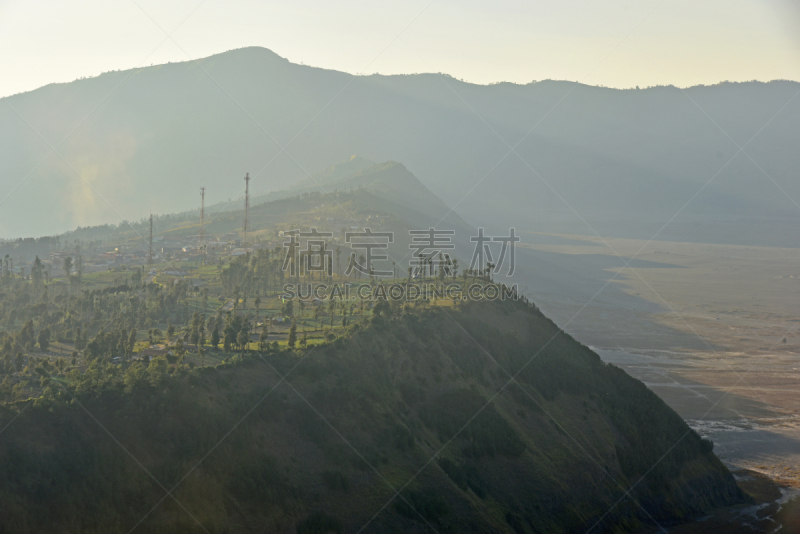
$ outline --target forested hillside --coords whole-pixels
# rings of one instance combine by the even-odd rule
[[[473,532],[582,532],[599,521],[594,532],[624,532],[687,520],[713,508],[746,501],[731,476],[704,441],[647,388],[566,335],[529,303],[506,301],[442,306],[378,303],[370,317],[364,316],[322,344],[310,348],[266,346],[232,351],[225,364],[201,368],[163,357],[117,364],[103,353],[89,354],[86,373],[42,370],[42,397],[2,405],[0,451],[0,532],[357,532]]]

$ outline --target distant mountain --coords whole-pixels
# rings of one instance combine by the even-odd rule
[[[52,377],[41,398],[0,404],[0,428],[12,425],[0,441],[0,529],[4,532],[263,532],[302,533],[354,532],[529,533],[582,532],[645,532],[696,518],[718,507],[747,503],[748,499],[705,441],[645,386],[570,338],[538,311],[522,301],[466,304],[458,309],[434,306],[402,311],[391,306],[331,342],[318,345],[301,357],[301,351],[245,352],[216,367],[194,368],[160,358],[123,367],[94,361],[87,372]]]
[[[365,157],[354,155],[346,160],[328,167],[321,171],[314,173],[309,177],[302,180],[298,186],[314,186],[318,190],[318,185],[334,183],[341,180],[349,177],[355,173],[374,166],[376,164]]]
[[[800,84],[790,81],[733,83],[688,88],[660,87],[638,90],[617,90],[559,81],[482,86],[462,82],[446,75],[360,76],[294,64],[263,48],[244,48],[198,60],[106,74],[4,98],[0,110],[0,198],[10,195],[1,206],[0,235],[8,237],[53,233],[80,225],[144,218],[150,210],[165,213],[196,207],[199,186],[206,186],[208,203],[237,198],[244,189],[244,172],[251,172],[253,194],[263,194],[297,184],[315,170],[356,153],[373,161],[402,161],[423,183],[475,226],[504,225],[589,231],[589,227],[647,237],[671,219],[664,236],[695,239],[701,233],[715,239],[800,243],[798,234],[800,138]],[[756,163],[737,151],[742,146]]]

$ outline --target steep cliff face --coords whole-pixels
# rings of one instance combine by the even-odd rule
[[[684,521],[714,508],[745,501],[733,478],[705,442],[644,385],[606,363],[527,304],[507,302],[404,310],[387,306],[368,323],[354,326],[346,337],[300,352],[248,353],[216,368],[170,370],[156,364],[95,368],[82,377],[72,377],[26,408],[21,404],[2,407],[0,429],[17,416],[0,437],[0,532],[131,532],[358,532],[494,532],[620,532]]]

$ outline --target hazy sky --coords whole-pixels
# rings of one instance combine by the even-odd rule
[[[406,0],[401,2],[344,0],[335,1],[175,0],[103,0],[41,1],[0,0],[0,96],[26,91],[53,82],[62,82],[111,70],[197,58],[235,48],[254,45],[267,47],[292,61],[355,73],[405,73],[439,71],[477,83],[555,79],[580,80],[590,84],[623,87],[669,84],[684,86],[728,80],[800,79],[800,3],[795,0],[619,0],[542,1]],[[174,44],[158,27],[173,33]]]

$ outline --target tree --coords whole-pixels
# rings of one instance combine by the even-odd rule
[[[211,338],[211,344],[213,348],[217,349],[220,341],[220,338],[219,329],[216,323],[212,331]]]
[[[24,390],[28,385],[29,382],[26,380],[22,380],[15,385],[12,389],[12,394],[13,398],[20,400],[26,396]]]
[[[233,344],[236,343],[236,340],[238,332],[230,324],[225,327],[223,334],[223,349],[225,352],[229,352]]]
[[[40,331],[38,335],[38,341],[41,351],[47,351],[49,347],[50,343],[50,331],[48,327],[43,327]]]
[[[287,343],[290,348],[294,348],[297,341],[297,332],[296,323],[292,323],[292,325],[289,332],[288,339]]]
[[[266,325],[263,325],[259,340],[260,348],[261,352],[262,351],[266,350],[266,347],[268,343],[268,331]]]
[[[29,351],[32,351],[36,341],[34,333],[33,321],[29,320],[23,327],[20,331],[17,338],[20,345],[25,348]]]
[[[170,341],[175,332],[175,327],[168,319],[167,338],[167,340]]]
[[[214,327],[217,323],[217,319],[218,318],[213,315],[211,315],[208,319],[206,326],[206,330],[211,331],[212,331]]]
[[[244,328],[238,332],[237,337],[237,343],[241,350],[246,350],[248,345],[249,339],[249,333]]]
[[[178,358],[179,362],[183,362],[183,357],[187,351],[186,347],[185,346],[181,340],[180,339],[176,342],[175,347],[175,354]]]
[[[315,330],[315,332],[318,328],[319,324],[319,318],[321,311],[321,304],[317,306],[316,306],[314,310]]]
[[[169,365],[165,356],[157,356],[150,361],[147,370],[149,381],[153,386],[158,386],[167,379],[167,372]]]
[[[81,254],[80,256],[79,249],[78,247],[77,259],[75,263],[75,267],[77,276],[79,280],[82,276],[83,272],[83,258]]]
[[[0,400],[6,400],[10,398],[12,393],[13,384],[10,379],[10,375],[6,375],[2,383],[0,383]]]
[[[82,330],[81,326],[78,326],[76,330],[75,339],[75,348],[78,350],[82,350],[85,348],[86,342],[85,336]]]
[[[128,356],[132,355],[135,347],[135,345],[137,333],[136,329],[131,329],[130,334],[128,339],[128,343],[127,352]]]
[[[43,274],[44,268],[43,264],[37,254],[36,256],[33,265],[31,268],[31,278],[35,287],[38,288],[42,285],[43,281]]]

